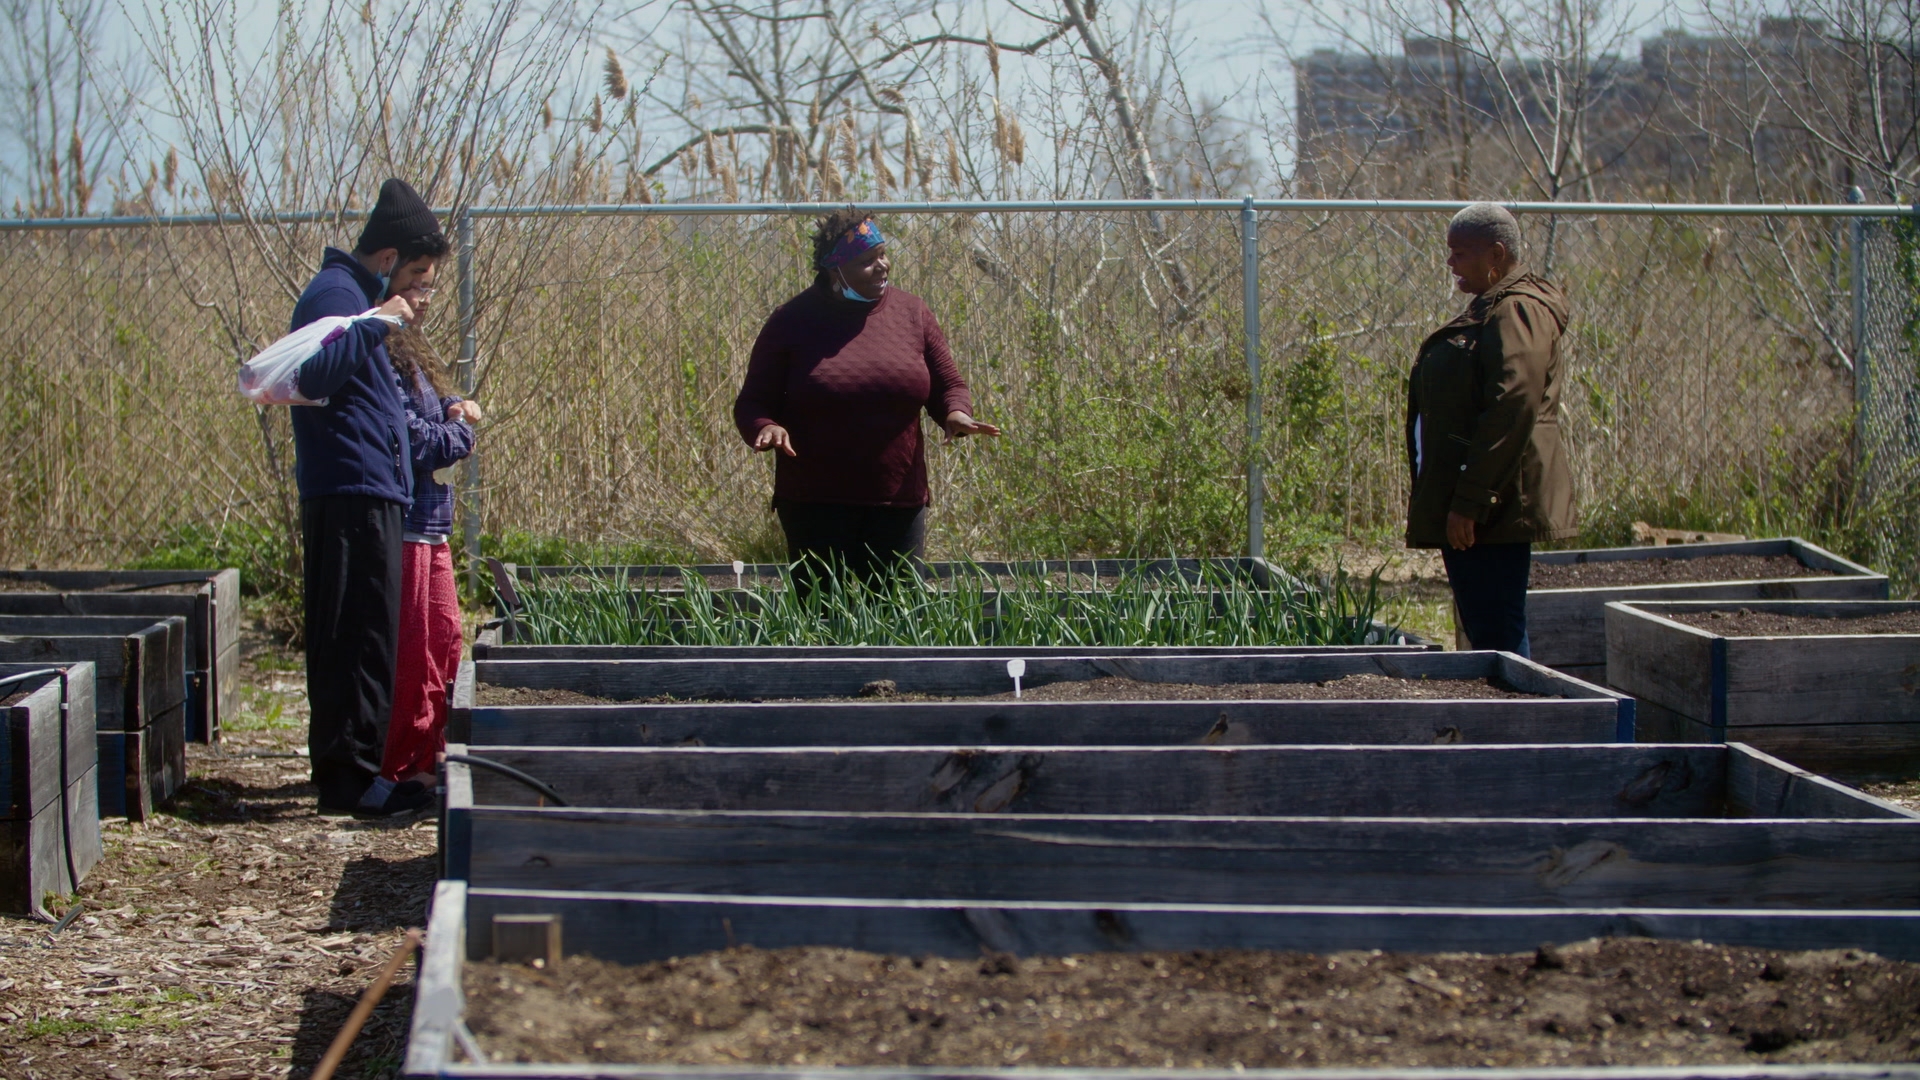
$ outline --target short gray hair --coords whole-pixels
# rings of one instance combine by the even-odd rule
[[[1451,219],[1448,226],[1448,236],[1461,235],[1479,240],[1487,244],[1502,243],[1510,256],[1518,256],[1520,241],[1519,226],[1513,214],[1500,205],[1488,202],[1475,202],[1458,211]]]

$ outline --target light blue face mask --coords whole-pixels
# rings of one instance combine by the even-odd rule
[[[842,295],[847,299],[863,303],[871,303],[876,302],[878,298],[868,298],[860,294],[845,284],[844,276],[842,276]],[[884,291],[884,284],[881,289]]]

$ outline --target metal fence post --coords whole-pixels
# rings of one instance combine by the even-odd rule
[[[1245,198],[1240,214],[1243,267],[1243,331],[1245,358],[1249,380],[1247,405],[1247,555],[1254,558],[1264,557],[1264,475],[1262,445],[1262,425],[1261,364],[1259,348],[1260,327],[1258,271],[1259,267],[1258,222],[1253,195]]]
[[[1851,335],[1855,406],[1855,440],[1856,460],[1862,467],[1866,464],[1870,450],[1867,430],[1870,418],[1870,372],[1867,319],[1869,283],[1867,279],[1866,240],[1866,218],[1855,217],[1850,219],[1850,253]],[[1852,186],[1846,194],[1846,203],[1859,204],[1864,202],[1864,194],[1860,186]]]
[[[476,385],[477,345],[475,324],[474,253],[473,219],[470,208],[463,208],[457,217],[458,257],[458,319],[461,338],[458,362],[458,380],[462,396],[472,397]],[[466,460],[459,492],[464,547],[467,563],[469,588],[477,599],[480,588],[480,483],[479,450],[477,444]]]

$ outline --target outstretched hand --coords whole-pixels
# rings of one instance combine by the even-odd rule
[[[965,412],[956,410],[948,414],[943,425],[949,442],[971,435],[999,436],[1003,433],[998,426],[977,421]]]
[[[760,429],[753,442],[752,448],[756,453],[777,447],[789,457],[797,457],[797,453],[791,443],[791,438],[787,429],[777,424],[768,424]]]

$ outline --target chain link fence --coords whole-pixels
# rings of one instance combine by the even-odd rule
[[[1878,565],[1890,565],[1909,584],[1919,577],[1913,562],[1920,547],[1920,374],[1920,311],[1915,305],[1920,295],[1920,235],[1913,220],[1877,221],[1855,219],[1851,224],[1851,339],[1858,424],[1854,447],[1859,478],[1859,513],[1871,549],[1864,553]]]
[[[1257,204],[1258,350],[1249,364],[1243,301],[1246,206],[1227,203],[875,208],[894,240],[896,285],[925,298],[944,326],[982,415],[1008,429],[1005,439],[929,445],[935,495],[929,546],[940,556],[1225,554],[1246,550],[1249,463],[1264,465],[1265,553],[1274,556],[1349,540],[1391,544],[1404,513],[1403,380],[1418,341],[1460,308],[1443,265],[1447,205]],[[1631,520],[1758,533],[1809,532],[1913,583],[1920,569],[1908,495],[1918,457],[1911,224],[1834,216],[1573,207],[1522,216],[1530,263],[1567,288],[1574,304],[1562,397],[1588,541],[1625,542]],[[781,536],[769,508],[771,460],[749,454],[732,428],[730,405],[765,315],[808,285],[809,215],[772,207],[703,212],[646,208],[471,210],[461,260],[448,263],[436,301],[427,332],[445,360],[476,356],[468,374],[489,415],[461,498],[489,543],[514,536],[623,547],[635,561],[779,557]],[[309,214],[299,221],[128,223],[119,228],[0,224],[0,260],[25,307],[0,328],[0,565],[124,562],[240,543],[254,545],[250,569],[297,580],[290,436],[285,410],[256,411],[233,392],[233,364],[278,335],[324,244],[349,240],[358,222]],[[1855,438],[1855,368],[1866,355],[1861,433]],[[1867,348],[1855,348],[1853,304],[1863,289]],[[1249,443],[1249,411],[1262,415],[1257,445]]]

